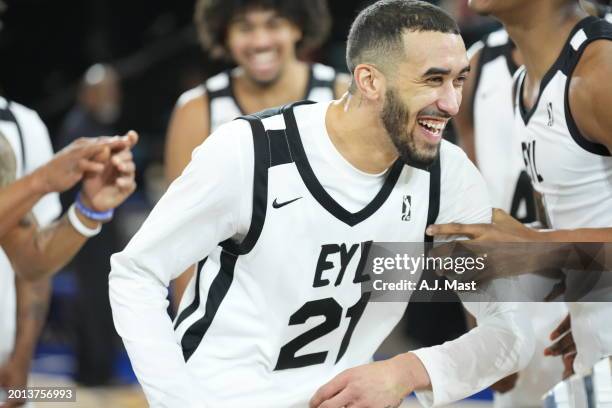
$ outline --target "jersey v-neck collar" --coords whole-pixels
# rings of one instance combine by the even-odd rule
[[[347,210],[334,199],[325,189],[320,183],[310,165],[303,146],[297,125],[293,109],[289,109],[284,112],[285,123],[287,130],[289,143],[295,164],[301,177],[310,193],[320,205],[335,217],[350,226],[354,226],[368,218],[376,212],[386,201],[390,195],[398,180],[404,164],[400,159],[396,160],[387,172],[386,178],[381,188],[374,198],[363,208],[356,212],[351,212]],[[352,166],[347,161],[346,165]],[[337,149],[335,153],[340,154]],[[330,139],[329,143],[333,144]]]
[[[518,97],[518,110],[526,127],[534,113],[537,111],[540,99],[546,87],[558,71],[562,70],[568,54],[568,47],[571,47],[570,43],[576,33],[585,26],[598,17],[589,16],[582,19],[575,25],[569,34],[559,55],[553,64],[545,74],[540,83],[536,100],[529,110],[525,106],[523,96],[524,90],[524,86],[527,75],[526,69],[517,91]]]

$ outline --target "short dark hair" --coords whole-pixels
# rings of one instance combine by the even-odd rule
[[[255,9],[273,10],[299,27],[302,32],[302,37],[296,47],[298,52],[305,52],[317,48],[325,41],[329,34],[331,26],[331,18],[326,0],[198,0],[196,4],[194,18],[200,42],[205,51],[210,53],[214,58],[224,58],[229,59],[229,53],[226,47],[226,39],[228,27],[234,17],[242,13]]]
[[[346,60],[349,72],[353,73],[356,66],[361,63],[368,62],[384,63],[388,59],[403,55],[403,42],[402,35],[404,31],[430,31],[456,34],[460,33],[458,25],[451,16],[441,9],[427,2],[415,0],[381,0],[362,10],[351,25],[347,41]]]

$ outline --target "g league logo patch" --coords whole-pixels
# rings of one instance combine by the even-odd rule
[[[409,195],[405,195],[403,196],[402,209],[402,213],[401,220],[404,221],[410,221],[411,215],[411,196]]]

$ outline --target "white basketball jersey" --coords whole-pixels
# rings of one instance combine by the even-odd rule
[[[612,227],[612,156],[605,146],[590,142],[580,133],[569,110],[568,89],[572,73],[587,45],[598,39],[612,39],[612,25],[607,21],[594,17],[587,17],[578,23],[571,33],[559,57],[542,80],[537,101],[529,112],[524,108],[521,97],[526,73],[523,67],[517,75],[515,128],[521,140],[524,160],[536,191],[542,194],[549,223],[554,229],[593,228]],[[572,318],[572,329],[578,352],[574,367],[579,372],[587,371],[599,358],[612,354],[612,326],[609,322],[612,311],[612,303],[594,303],[581,302],[568,304]],[[579,275],[569,274],[576,279],[580,279]]]
[[[511,125],[514,119],[512,95],[512,78],[517,68],[511,56],[514,46],[505,30],[500,30],[490,34],[480,43],[472,47],[480,47],[480,53],[477,63],[474,93],[472,100],[473,104],[474,141],[478,166],[486,182],[492,203],[496,207],[501,208],[523,222],[535,222],[535,209],[531,184],[523,166],[520,144],[514,135]]]
[[[526,72],[523,67],[518,74],[517,80],[515,129],[521,140],[524,160],[536,191],[542,194],[549,222],[553,228],[612,227],[612,158],[610,153],[604,146],[590,142],[581,135],[569,110],[568,93],[569,80],[586,46],[596,39],[612,39],[612,25],[604,20],[594,17],[587,17],[576,25],[558,59],[542,79],[539,96],[533,107],[528,112],[523,106],[521,95]]]
[[[24,106],[0,97],[0,129],[8,141],[15,155],[16,163],[16,177],[19,178],[31,172],[51,158],[53,153],[47,130],[40,118],[34,111]],[[13,351],[16,326],[16,310],[15,275],[11,264],[4,251],[0,247],[0,365],[6,361]],[[42,198],[33,208],[33,212],[40,225],[47,225],[61,213],[61,207],[57,193],[51,193]]]
[[[362,273],[370,242],[423,242],[425,228],[436,216],[439,205],[439,187],[431,187],[440,180],[440,160],[429,171],[407,166],[398,160],[390,168],[383,186],[369,205],[355,213],[349,212],[335,201],[320,184],[307,159],[292,108],[284,108],[280,115],[278,110],[247,117],[251,125],[255,150],[253,209],[250,229],[241,244],[230,241],[223,242],[203,261],[189,290],[195,290],[191,303],[183,304],[175,322],[176,334],[192,377],[199,379],[210,406],[242,407],[305,407],[316,389],[341,371],[370,361],[375,351],[403,315],[406,302],[369,303],[369,293],[362,294],[360,283],[369,278]],[[410,197],[410,210],[406,209],[406,197]]]
[[[229,70],[220,73],[208,79],[204,86],[209,100],[210,134],[219,126],[245,114],[234,95],[232,81],[232,72]],[[308,82],[303,99],[319,102],[326,102],[334,99],[334,84],[336,76],[336,72],[333,68],[317,63],[310,65]]]

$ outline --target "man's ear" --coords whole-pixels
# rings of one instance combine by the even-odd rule
[[[374,101],[382,100],[385,93],[386,85],[386,79],[382,72],[372,65],[368,64],[360,64],[355,67],[353,77],[353,84],[359,91],[363,97],[369,100]]]

